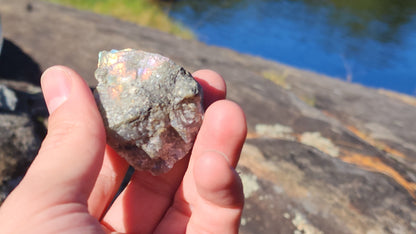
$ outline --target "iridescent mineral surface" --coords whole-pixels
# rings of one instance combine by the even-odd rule
[[[154,175],[166,172],[172,168],[175,163],[186,155],[192,147],[203,118],[203,110],[201,102],[202,96],[202,88],[189,73],[169,59],[160,55],[130,49],[120,50],[102,51],[99,55],[98,68],[94,74],[98,82],[95,93],[95,97],[104,121],[107,133],[107,142],[119,155],[123,157],[137,170],[148,170]]]

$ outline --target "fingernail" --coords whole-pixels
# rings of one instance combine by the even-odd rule
[[[43,74],[41,80],[42,89],[49,113],[51,114],[68,99],[70,94],[71,88],[71,79],[69,75],[66,71],[59,67],[53,67],[46,70]]]

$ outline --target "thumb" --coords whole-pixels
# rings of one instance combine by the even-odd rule
[[[89,195],[94,185],[102,163],[105,145],[105,130],[93,96],[88,86],[80,76],[70,69],[62,66],[55,66],[45,71],[41,79],[42,89],[50,115],[48,123],[48,133],[39,151],[38,155],[25,176],[23,186],[29,184],[33,191],[33,186],[41,193],[48,191],[48,193],[64,193],[64,196],[56,196],[57,202],[81,202],[86,204]],[[70,200],[64,201],[58,199],[68,199]]]

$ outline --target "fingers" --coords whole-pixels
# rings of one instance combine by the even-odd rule
[[[101,222],[109,229],[124,233],[151,233],[171,203],[173,197],[181,181],[188,162],[186,157],[176,164],[172,170],[165,174],[154,176],[148,172],[142,171],[135,171],[130,182],[114,203]]]
[[[55,204],[74,203],[86,204],[87,199],[93,187],[102,163],[105,143],[105,133],[101,117],[97,109],[94,99],[88,86],[80,76],[70,69],[60,66],[47,69],[41,79],[42,88],[47,106],[50,113],[48,124],[48,134],[43,142],[38,154],[21,183],[11,195],[10,200],[14,199],[18,201],[9,203],[20,206],[13,209],[26,211],[31,207],[47,207]]]
[[[238,175],[228,162],[222,155],[215,152],[207,152],[196,161],[193,169],[194,181],[194,188],[192,189],[184,185],[177,195],[174,203],[171,208],[167,211],[165,217],[157,228],[154,233],[166,233],[170,231],[174,233],[238,233],[238,231],[244,200],[244,196],[241,181]]]
[[[197,233],[201,232],[212,233],[238,233],[239,225],[244,202],[244,197],[241,180],[234,169],[238,162],[242,147],[244,143],[247,131],[245,116],[243,112],[239,106],[232,102],[224,100],[213,104],[209,108],[205,116],[205,121],[210,124],[205,125],[197,139],[193,153],[195,157],[191,158],[190,165],[184,180],[184,191],[186,191],[186,186],[192,186],[189,181],[193,180],[195,188],[193,193],[188,194],[184,193],[184,199],[190,201],[189,206],[192,212],[186,230],[187,233]],[[177,208],[181,206],[179,201]]]
[[[243,197],[241,183],[238,176],[233,169],[237,164],[242,146],[244,142],[246,134],[246,124],[244,115],[240,107],[233,102],[222,100],[214,103],[207,109],[202,126],[196,140],[188,168],[182,183],[175,196],[175,200],[157,229],[157,233],[165,233],[169,231],[172,225],[177,226],[175,232],[185,232],[186,228],[190,228],[195,231],[192,227],[202,227],[202,223],[206,221],[206,227],[211,226],[217,226],[215,230],[237,228],[241,214]],[[220,220],[232,220],[232,226],[223,226],[227,223]],[[220,231],[211,233],[228,233]]]
[[[230,101],[224,100],[212,104],[207,110],[204,119],[204,123],[201,128],[193,148],[193,154],[195,157],[191,157],[190,166],[191,166],[197,158],[205,152],[210,151],[214,151],[223,155],[227,158],[231,166],[235,167],[237,165],[242,147],[244,143],[247,131],[245,116],[241,108],[236,104]]]

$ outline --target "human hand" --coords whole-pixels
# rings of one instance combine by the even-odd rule
[[[209,70],[200,70],[193,75],[203,87],[206,111],[203,122],[190,157],[180,160],[169,173],[154,177],[146,171],[135,171],[130,182],[116,200],[111,204],[128,168],[128,164],[109,147],[105,145],[105,130],[93,97],[86,83],[73,70],[59,66],[48,69],[42,76],[42,88],[50,115],[48,133],[37,156],[21,182],[9,196],[0,208],[0,233],[103,233],[112,231],[126,233],[237,233],[244,200],[241,182],[235,169],[246,134],[246,124],[243,112],[235,103],[225,100],[225,83],[219,75]]]

